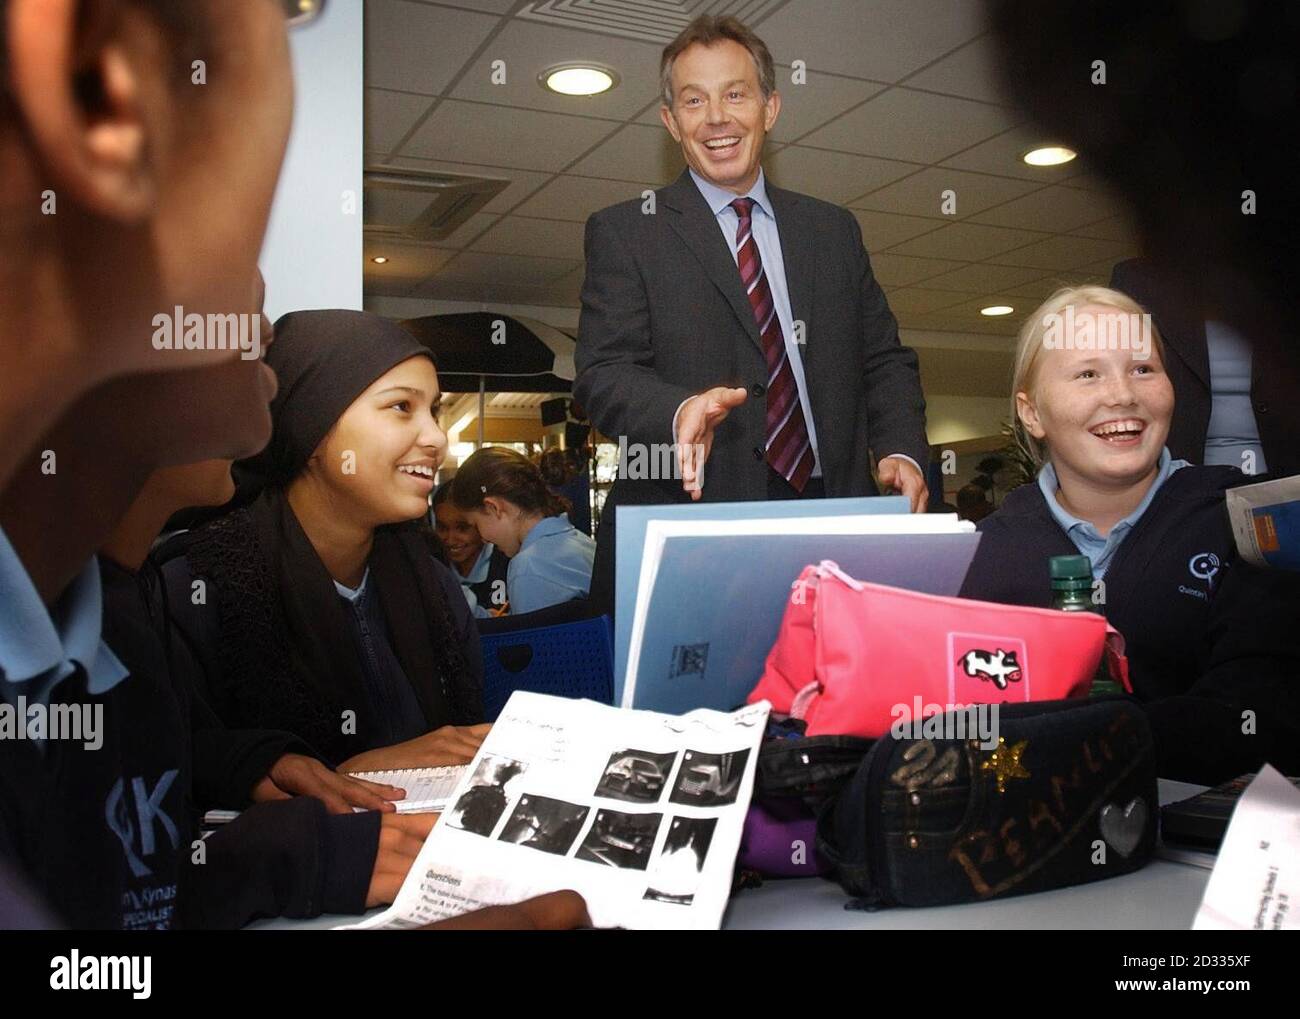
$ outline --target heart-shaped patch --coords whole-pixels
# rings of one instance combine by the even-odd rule
[[[1126,858],[1130,856],[1141,840],[1148,821],[1148,808],[1142,797],[1136,797],[1123,808],[1114,803],[1106,804],[1099,813],[1100,832],[1105,842]]]

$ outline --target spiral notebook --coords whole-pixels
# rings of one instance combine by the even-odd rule
[[[421,812],[434,812],[443,810],[467,766],[448,766],[444,767],[419,768],[350,773],[352,777],[372,782],[396,786],[405,790],[406,798],[395,802],[398,813]]]

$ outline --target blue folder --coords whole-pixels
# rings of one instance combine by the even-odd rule
[[[647,523],[652,519],[673,520],[727,520],[872,514],[907,513],[910,504],[904,496],[871,497],[723,503],[700,503],[617,507],[616,544],[614,672],[615,678],[615,704],[621,703],[622,682],[626,672],[631,631]]]

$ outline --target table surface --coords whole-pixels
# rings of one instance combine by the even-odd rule
[[[978,903],[927,908],[893,908],[871,912],[845,909],[848,897],[836,883],[821,879],[774,880],[733,895],[724,918],[723,930],[780,929],[1190,929],[1211,873],[1207,868],[1157,858],[1140,870],[1125,876],[1056,890]],[[256,922],[245,929],[324,929],[358,920],[354,917],[326,916],[308,920],[276,919]],[[1161,804],[1191,796],[1205,787],[1160,780]]]

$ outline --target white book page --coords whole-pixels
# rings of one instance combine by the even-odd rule
[[[725,909],[770,705],[764,701],[732,713],[702,710],[679,716],[621,709],[590,702],[516,691],[494,725],[416,859],[392,907],[350,929],[409,928],[491,905],[514,903],[547,892],[572,888],[584,896],[594,926],[642,929],[717,929]]]
[[[1274,768],[1265,765],[1242,794],[1234,810],[1203,899],[1193,923],[1193,930],[1300,930],[1300,791]]]

